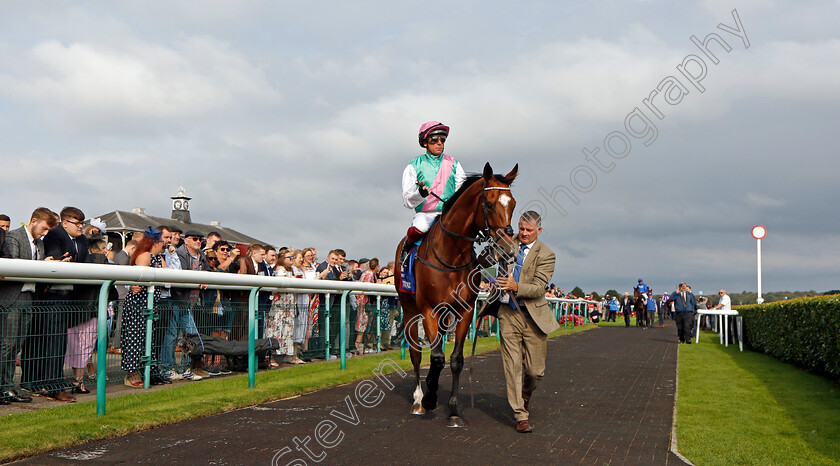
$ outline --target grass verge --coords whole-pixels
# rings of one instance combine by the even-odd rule
[[[721,346],[716,334],[703,332],[697,345],[679,345],[679,389],[677,407],[677,432],[679,452],[694,463],[700,465],[765,464],[805,464],[816,465],[840,463],[840,386],[835,382],[803,371],[763,354],[749,351],[739,352],[737,345]]]
[[[256,374],[256,388],[248,389],[247,375],[236,376],[191,383],[180,383],[169,389],[152,392],[141,392],[107,399],[107,415],[97,418],[95,401],[64,405],[32,412],[10,414],[0,417],[0,461],[5,462],[49,451],[68,447],[95,440],[114,437],[195,418],[207,416],[314,391],[371,377],[374,369],[385,359],[391,359],[405,371],[411,368],[410,359],[401,360],[399,352],[347,359],[347,369],[341,372],[338,361],[290,367],[282,370],[260,372]],[[495,337],[479,338],[475,354],[497,350],[500,346]],[[596,327],[589,325],[585,327],[561,329],[549,336],[556,337]],[[472,342],[465,343],[465,353],[469,355]],[[383,373],[392,373],[396,370],[386,365]],[[428,364],[428,357],[424,357],[424,364]],[[447,353],[452,351],[448,345]]]

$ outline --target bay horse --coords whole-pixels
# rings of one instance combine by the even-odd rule
[[[516,203],[509,189],[518,172],[518,164],[506,175],[494,175],[490,164],[486,162],[482,175],[470,175],[459,189],[445,204],[441,215],[428,231],[418,249],[415,262],[416,294],[400,291],[400,253],[404,240],[397,246],[395,275],[400,303],[403,309],[403,326],[414,370],[416,386],[411,414],[419,415],[436,408],[439,376],[445,365],[445,357],[442,347],[445,332],[455,330],[455,340],[450,358],[450,366],[452,373],[452,391],[448,402],[450,413],[447,424],[451,427],[463,427],[458,401],[459,377],[463,367],[463,348],[472,320],[474,303],[478,293],[481,276],[473,244],[488,241],[494,247],[512,255],[513,237],[511,219]],[[424,395],[420,381],[420,369],[422,350],[418,340],[418,321],[423,323],[426,337],[430,343],[430,366]]]
[[[644,299],[642,295],[638,290],[639,289],[634,289],[634,309],[636,316],[636,326],[646,327],[647,314],[646,305]],[[640,321],[639,319],[643,319]]]

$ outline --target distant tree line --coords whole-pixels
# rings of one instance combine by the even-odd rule
[[[783,291],[763,292],[762,296],[765,302],[773,302],[812,296],[840,294],[840,290],[835,289],[824,292],[818,292],[814,290],[806,291]],[[741,291],[743,292],[728,292],[733,305],[746,304],[755,304],[757,297],[757,292]],[[607,290],[604,294],[600,294],[596,291],[585,293],[579,286],[575,286],[569,294],[579,297],[590,295],[597,300],[604,296],[620,296],[619,292],[613,289]],[[710,298],[713,304],[717,304],[719,298],[715,291]],[[658,296],[662,293],[656,293]]]

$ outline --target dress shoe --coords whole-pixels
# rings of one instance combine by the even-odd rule
[[[20,394],[14,391],[7,391],[2,393],[0,396],[3,399],[10,402],[15,402],[28,403],[32,401],[32,398],[28,396]]]
[[[48,393],[41,395],[52,400],[61,402],[70,403],[76,402],[76,398],[62,391],[57,392]]]
[[[516,427],[516,431],[519,433],[531,433],[532,429],[527,419],[526,420],[522,420],[517,422]]]
[[[161,385],[165,384],[164,380],[162,377],[155,375],[151,375],[149,381],[150,385],[155,385],[153,386]]]

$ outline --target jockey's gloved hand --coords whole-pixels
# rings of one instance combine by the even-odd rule
[[[418,190],[422,197],[426,198],[429,194],[429,190],[424,184],[420,184],[419,186],[418,184]]]

